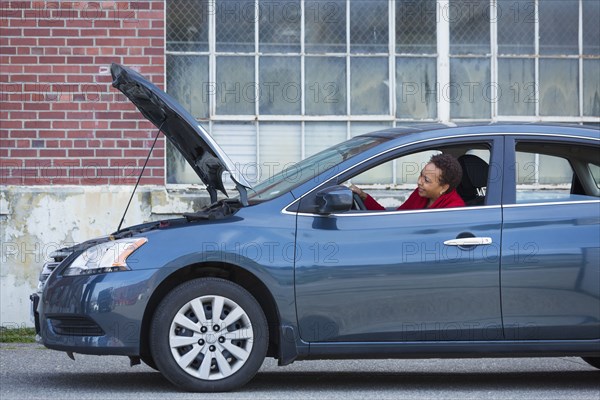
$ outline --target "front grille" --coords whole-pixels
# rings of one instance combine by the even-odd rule
[[[57,335],[76,336],[102,336],[105,334],[101,327],[87,317],[67,316],[69,317],[50,317],[49,319],[53,329]]]

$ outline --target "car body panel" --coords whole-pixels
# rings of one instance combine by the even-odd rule
[[[300,335],[306,341],[386,341],[453,340],[503,340],[500,303],[499,271],[500,265],[499,252],[501,220],[501,207],[483,207],[476,209],[445,209],[434,212],[382,212],[371,215],[359,214],[352,216],[298,216],[298,247],[311,249],[296,258],[296,292]],[[492,245],[463,249],[442,244],[464,233],[492,238]]]
[[[597,246],[600,242],[600,202],[584,204],[532,205],[504,208],[503,220],[502,271],[501,277],[503,318],[507,338],[519,340],[566,339],[600,339],[600,250]]]

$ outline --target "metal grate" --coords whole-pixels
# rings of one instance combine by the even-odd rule
[[[397,2],[395,11],[396,25],[396,50],[398,53],[413,54],[434,54],[437,52],[436,43],[436,0],[419,0],[421,1]]]
[[[388,13],[388,0],[354,0],[350,2],[350,46],[352,52],[367,53],[388,53],[388,34],[389,30]]]
[[[448,16],[450,24],[450,53],[455,55],[466,54],[486,54],[490,53],[490,4],[489,0],[453,0],[450,4],[448,12]]]
[[[328,52],[346,52],[346,0],[329,0],[317,1],[309,0],[305,2],[305,35],[306,51],[311,53]]]
[[[168,0],[166,4],[168,18],[166,31],[167,47],[167,51],[208,51],[209,8],[207,0]]]

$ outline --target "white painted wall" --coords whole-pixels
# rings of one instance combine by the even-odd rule
[[[132,190],[131,186],[35,186],[31,187],[3,186],[0,193],[0,326],[7,327],[33,326],[30,316],[30,306],[29,295],[36,290],[41,267],[51,252],[62,247],[114,232],[117,228]],[[208,198],[204,190],[179,192],[167,192],[164,187],[143,186],[138,189],[124,222],[124,227],[145,222],[172,217],[183,212],[193,211],[208,203]]]

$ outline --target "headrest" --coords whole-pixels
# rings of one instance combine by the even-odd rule
[[[487,163],[479,157],[474,155],[466,154],[459,157],[458,160],[463,170],[463,179],[462,183],[465,183],[465,178],[469,179],[470,186],[477,188],[486,187],[488,179],[488,173],[489,167]]]

